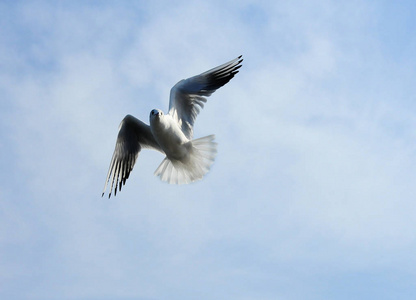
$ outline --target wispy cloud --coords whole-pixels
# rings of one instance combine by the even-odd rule
[[[414,59],[406,49],[412,49],[415,39],[405,28],[414,25],[409,18],[397,23],[387,4],[356,1],[345,4],[329,1],[269,3],[245,1],[236,6],[226,2],[209,1],[188,3],[134,2],[115,5],[108,2],[99,4],[42,2],[1,4],[0,65],[1,124],[0,245],[2,273],[0,277],[0,296],[17,299],[95,299],[100,298],[169,299],[323,299],[412,298],[414,273],[414,183],[415,150]],[[195,137],[216,133],[220,151],[212,170],[202,182],[186,186],[172,186],[161,183],[152,173],[163,158],[159,153],[143,151],[125,188],[114,200],[102,200],[100,195],[121,119],[129,112],[147,123],[150,110],[156,108],[167,109],[169,89],[180,79],[197,74],[243,53],[245,60],[241,72],[228,84],[212,96],[198,118],[195,129]],[[407,15],[405,6],[400,11]]]

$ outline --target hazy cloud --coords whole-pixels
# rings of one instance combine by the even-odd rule
[[[414,227],[415,108],[414,38],[408,28],[414,27],[410,6],[391,7],[388,3],[369,3],[359,0],[342,4],[332,1],[259,2],[243,1],[238,5],[221,1],[167,3],[163,2],[87,3],[77,1],[64,4],[46,1],[0,4],[0,80],[1,110],[0,259],[0,296],[12,299],[272,299],[413,299],[415,238]],[[195,137],[215,133],[219,144],[217,160],[208,176],[199,183],[179,187],[164,184],[152,175],[163,157],[157,152],[143,151],[123,191],[110,201],[100,197],[120,121],[128,112],[148,123],[148,114],[153,107],[167,111],[169,90],[180,79],[200,73],[241,54],[245,57],[241,72],[228,84],[212,96],[196,122]],[[403,21],[397,22],[399,13],[403,14]]]

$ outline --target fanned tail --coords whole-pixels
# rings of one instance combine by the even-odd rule
[[[187,184],[202,179],[204,175],[208,172],[215,159],[217,151],[217,143],[214,142],[215,136],[212,135],[197,139],[191,141],[192,145],[187,161],[172,160],[166,157],[155,171],[155,175],[160,177],[161,180],[173,184]]]

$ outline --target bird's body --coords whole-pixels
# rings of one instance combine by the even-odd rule
[[[216,90],[231,80],[241,66],[241,56],[229,62],[196,76],[180,81],[171,89],[169,107],[169,111],[166,115],[160,109],[153,109],[149,115],[150,126],[130,115],[125,116],[120,125],[115,150],[111,161],[103,194],[104,195],[108,183],[111,179],[109,198],[115,181],[115,194],[125,183],[135,163],[141,148],[148,148],[156,150],[167,155],[154,173],[163,181],[174,184],[186,184],[201,179],[209,170],[215,158],[216,152],[216,144],[212,135],[197,139],[193,139],[193,127],[196,117],[206,101],[206,97],[210,96]]]
[[[180,160],[184,159],[187,155],[189,151],[189,140],[184,134],[178,124],[173,119],[170,115],[165,115],[159,110],[153,110],[149,118],[151,131],[155,139],[165,153],[168,158],[173,159]]]

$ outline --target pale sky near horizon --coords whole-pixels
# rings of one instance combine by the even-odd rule
[[[416,57],[416,3],[411,1],[292,1],[137,1],[0,1],[0,299],[138,299],[143,300],[182,299],[416,299]],[[202,181],[184,186],[167,185],[152,174],[164,157],[159,153],[143,149],[124,189],[112,199],[100,198],[121,119],[130,113],[148,124],[149,112],[155,107],[167,112],[170,89],[178,80],[201,73],[241,55],[245,58],[239,74],[210,97],[196,120],[194,138],[215,134],[219,152],[211,171]]]

